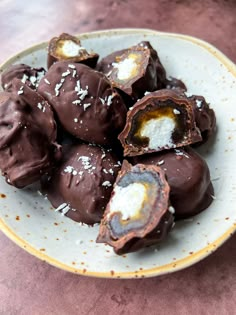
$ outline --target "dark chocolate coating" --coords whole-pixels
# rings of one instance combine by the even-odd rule
[[[44,193],[46,193],[49,200],[55,208],[56,208],[65,202],[71,208],[65,215],[73,220],[88,224],[92,224],[100,222],[102,216],[111,194],[113,182],[114,183],[121,164],[115,154],[99,147],[94,145],[82,144],[71,146],[67,151],[65,149],[62,161],[58,167],[54,171],[52,175],[49,179],[45,179],[42,183],[42,189]]]
[[[166,89],[170,89],[180,91],[180,93],[186,92],[187,90],[187,88],[183,81],[180,80],[176,78],[172,77],[169,78],[171,79],[166,79]]]
[[[126,107],[118,93],[111,87],[110,83],[104,75],[82,64],[66,62],[57,62],[50,68],[45,77],[40,83],[38,91],[53,107],[63,128],[76,137],[85,141],[102,145],[109,145],[113,143],[117,136],[124,126],[127,111]]]
[[[198,145],[206,142],[216,131],[216,119],[215,114],[213,109],[211,109],[203,96],[194,95],[189,98],[194,101],[193,102],[193,106],[195,115],[195,119],[197,127],[200,129],[202,137],[202,142],[196,144]]]
[[[170,199],[171,203],[175,209],[175,218],[180,219],[187,218],[195,215],[206,209],[210,205],[213,200],[214,190],[211,182],[209,169],[205,160],[190,147],[186,147],[173,150],[139,156],[132,158],[132,164],[141,163],[148,165],[158,165],[165,171],[170,188]]]
[[[114,87],[118,88],[132,98],[134,101],[142,97],[146,91],[154,91],[165,87],[166,77],[166,73],[164,68],[161,63],[158,55],[149,42],[143,41],[138,44],[127,49],[120,50],[109,55],[102,59],[98,65],[97,69],[105,74],[109,79],[112,83]],[[117,67],[115,67],[115,64],[118,64],[128,58],[128,56],[133,53],[141,55],[141,60],[138,65],[138,73],[125,80],[119,80]]]
[[[1,84],[3,89],[9,92],[12,91],[12,82],[14,78],[20,79],[21,80],[23,79],[22,83],[26,83],[30,88],[35,89],[37,88],[40,81],[45,74],[46,72],[44,68],[33,68],[27,65],[23,64],[18,64],[16,65],[12,65],[4,71],[1,75]]]
[[[59,44],[60,46],[60,42],[64,41],[65,40],[69,40],[73,42],[80,47],[82,47],[80,41],[77,37],[70,35],[66,33],[62,33],[59,37],[55,37],[50,40],[48,47],[48,56],[47,63],[48,69],[50,68],[52,64],[58,61],[67,61],[85,64],[86,65],[92,68],[95,68],[99,57],[99,55],[95,53],[88,53],[86,49],[84,48],[80,50],[77,56],[71,57],[66,56],[57,54],[56,49]]]
[[[126,253],[138,250],[139,249],[156,244],[165,238],[173,224],[173,216],[169,209],[169,186],[166,180],[164,171],[159,167],[152,165],[144,165],[140,164],[133,166],[126,161],[124,161],[121,169],[116,180],[110,201],[107,206],[102,220],[100,226],[99,234],[97,240],[98,243],[106,243],[112,246],[115,252],[120,255]],[[111,212],[111,206],[113,199],[116,195],[116,188],[119,187],[124,188],[135,183],[140,183],[146,187],[145,200],[143,199],[139,215],[134,217],[122,219],[122,212]]]
[[[50,105],[35,91],[30,88],[18,79],[13,79],[12,84],[13,92],[1,92],[0,98],[0,168],[8,183],[20,188],[30,184],[36,181],[46,172],[50,170],[53,164],[53,160],[60,157],[60,146],[55,143],[56,135],[56,126]]]
[[[124,156],[130,156],[141,155],[147,153],[155,152],[173,148],[174,147],[182,147],[202,140],[200,132],[196,125],[193,107],[193,102],[186,97],[172,90],[164,89],[155,92],[149,93],[136,103],[128,112],[125,127],[118,137],[124,149]],[[154,148],[149,148],[149,140],[136,134],[138,134],[143,123],[146,123],[153,118],[159,118],[155,116],[164,117],[170,117],[175,120],[176,126],[172,134],[172,147],[166,144],[162,147]],[[158,132],[155,136],[158,138]],[[177,113],[174,113],[176,109]]]

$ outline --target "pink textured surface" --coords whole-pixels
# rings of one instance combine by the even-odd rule
[[[18,247],[0,233],[0,315],[4,315],[91,314],[178,314],[182,315],[189,314],[235,314],[236,288],[236,235],[224,244],[219,250],[203,261],[185,270],[172,274],[156,278],[139,280],[107,280],[82,277],[59,270],[33,257]],[[1,0],[0,5],[0,40],[1,44],[0,63],[12,54],[42,40],[46,40],[53,36],[65,31],[75,34],[86,31],[118,27],[144,27],[164,31],[184,33],[198,37],[208,41],[221,50],[235,62],[236,58],[236,39],[233,35],[236,28],[236,4],[234,0],[228,1],[212,0],[202,1],[181,0],[169,1],[164,0],[134,1],[98,1],[90,0],[72,1],[60,0],[24,1],[16,0]]]

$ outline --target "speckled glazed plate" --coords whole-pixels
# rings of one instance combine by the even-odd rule
[[[83,226],[55,212],[48,202],[38,192],[36,187],[32,187],[22,190],[18,190],[6,184],[4,178],[0,178],[0,228],[11,239],[30,253],[55,266],[75,273],[97,277],[118,278],[135,278],[156,276],[182,269],[193,264],[207,256],[219,247],[236,230],[236,169],[235,165],[236,131],[236,66],[215,48],[207,43],[192,37],[175,34],[161,33],[155,31],[139,29],[122,29],[90,33],[81,35],[82,44],[104,56],[116,50],[128,47],[142,40],[148,40],[158,52],[168,75],[180,78],[187,84],[189,93],[204,95],[216,112],[218,129],[215,139],[211,142],[201,147],[200,152],[208,162],[215,191],[215,200],[207,210],[191,219],[177,223],[165,242],[157,247],[148,248],[138,252],[121,256],[115,255],[110,247],[95,242],[98,231],[98,226],[92,227]],[[42,66],[46,67],[47,43],[43,43],[25,50],[7,61],[1,66],[2,70],[15,63],[24,63],[34,66]]]

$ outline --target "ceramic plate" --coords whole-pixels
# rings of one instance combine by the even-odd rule
[[[102,57],[114,51],[125,48],[144,40],[149,40],[157,51],[166,70],[167,74],[182,79],[187,85],[189,93],[204,95],[216,112],[218,130],[214,141],[200,148],[201,153],[208,162],[215,191],[215,199],[211,206],[204,212],[189,220],[178,222],[166,240],[157,247],[153,247],[134,253],[121,256],[115,255],[110,247],[102,244],[96,244],[95,240],[98,233],[98,226],[92,227],[83,226],[55,212],[48,202],[40,195],[35,187],[19,190],[6,184],[4,178],[0,178],[0,228],[6,235],[27,251],[41,259],[57,267],[79,274],[99,277],[116,278],[135,278],[155,276],[179,270],[191,265],[202,259],[211,253],[223,243],[236,230],[236,169],[235,165],[236,131],[236,66],[214,47],[198,39],[176,34],[160,33],[155,31],[139,29],[120,29],[84,34],[80,36],[83,45],[99,53]],[[47,48],[47,43],[43,43],[25,50],[7,61],[1,66],[2,70],[15,63],[24,63],[34,66],[46,66]]]

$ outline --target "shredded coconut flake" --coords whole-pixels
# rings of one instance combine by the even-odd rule
[[[43,107],[41,103],[38,103],[37,107],[41,110],[43,109]]]
[[[66,166],[66,168],[64,170],[65,173],[68,173],[73,175],[77,175],[77,171],[75,170],[73,166]]]
[[[108,96],[104,96],[106,97],[104,99],[99,97],[100,100],[103,105],[106,103],[108,107],[109,106],[112,104],[112,100],[114,97],[114,95],[112,94]]]
[[[67,205],[67,206],[63,208],[61,213],[63,216],[68,213],[71,209],[70,210],[70,206]]]
[[[63,203],[55,209],[55,212],[57,212],[61,210],[67,206],[67,203]]]
[[[63,74],[62,72],[62,77],[66,77],[67,76],[71,73],[69,69],[65,72]]]
[[[103,105],[105,104],[105,100],[99,97],[99,98]]]
[[[177,149],[175,149],[175,154],[181,156],[186,156],[184,157],[189,158],[189,156],[183,152]]]
[[[75,69],[76,68],[75,65],[71,64],[69,64],[68,67],[72,69]]]
[[[26,83],[26,81],[28,78],[28,76],[24,74],[21,80],[22,83]]]
[[[80,82],[80,80],[77,80],[76,86],[75,88],[75,92],[76,90],[78,97],[79,95],[80,100],[84,100],[84,99],[88,94],[88,86],[86,86],[86,89],[82,89]]]
[[[159,166],[164,164],[164,160],[162,160],[157,163]]]
[[[89,107],[91,106],[91,103],[87,103],[83,104],[84,111]]]
[[[72,104],[79,105],[81,104],[81,100],[76,100],[72,102]]]
[[[180,111],[174,108],[173,111],[173,113],[177,115],[181,114]]]
[[[111,175],[114,175],[114,172],[111,167],[108,171]]]
[[[51,84],[45,77],[44,79],[45,83],[49,85]]]
[[[113,95],[109,95],[107,99],[107,106],[110,106],[112,104],[112,100],[114,96]]]
[[[84,168],[84,170],[90,170],[87,172],[91,173],[92,171],[92,166],[90,162],[91,162],[91,158],[87,156],[82,156],[78,158],[78,162],[80,159],[82,162],[82,164]]]
[[[113,185],[109,182],[111,181],[104,181],[102,184],[102,186],[107,187],[109,187]]]
[[[61,88],[65,80],[65,79],[62,78],[60,82],[61,83],[56,84],[55,89],[55,95],[58,96],[59,96],[60,91],[59,93],[59,91]]]
[[[29,79],[33,86],[34,84],[35,86],[35,84],[37,80],[38,79],[34,76],[30,76],[30,78]]]
[[[170,213],[174,214],[175,212],[175,211],[174,207],[170,206],[169,207],[168,209]]]
[[[196,104],[198,108],[201,108],[202,106],[202,100],[196,100]]]
[[[74,78],[75,77],[77,73],[76,70],[73,70],[72,77]]]

